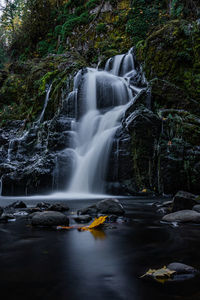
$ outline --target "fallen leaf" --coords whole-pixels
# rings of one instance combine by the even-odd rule
[[[156,280],[163,283],[171,278],[171,277],[177,272],[169,269],[165,266],[163,268],[159,269],[155,270],[157,269],[149,269],[145,274],[140,277],[141,278],[146,277],[144,276],[149,276],[154,278]]]
[[[102,216],[98,218],[94,218],[96,219],[88,226],[85,226],[81,227],[76,225],[70,226],[57,226],[58,231],[59,230],[66,229],[77,229],[82,231],[86,230],[90,230],[95,229],[101,226],[105,221],[107,217],[108,216]]]
[[[107,216],[102,216],[98,218],[94,218],[96,219],[88,226],[82,227],[80,227],[80,230],[89,230],[100,227],[103,223],[104,225],[105,219],[106,221]]]

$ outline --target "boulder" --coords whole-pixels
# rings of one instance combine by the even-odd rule
[[[175,263],[171,263],[166,267],[171,270],[176,271],[177,274],[194,274],[199,272],[194,268],[193,267],[182,263],[174,262]]]
[[[163,221],[172,222],[180,222],[184,223],[189,222],[196,223],[200,223],[200,213],[197,212],[192,210],[180,210],[182,211],[175,212],[165,215],[162,219]]]
[[[25,203],[22,201],[17,201],[15,202],[10,205],[9,204],[9,208],[26,208],[27,207]]]
[[[79,215],[97,215],[97,213],[98,213],[96,204],[92,205],[91,205],[82,209],[78,210],[77,213]]]
[[[94,215],[101,214],[122,215],[125,213],[124,209],[120,202],[116,199],[105,199],[103,200],[102,200],[93,205],[91,205],[85,208],[81,209],[77,212],[79,216],[80,215],[84,215],[86,214],[90,215]]]
[[[15,216],[12,214],[3,213],[0,218],[0,223],[6,223],[10,220],[15,220]]]
[[[96,204],[96,205],[98,212],[98,213],[105,214],[119,215],[123,215],[125,213],[124,209],[122,205],[119,201],[120,200],[114,199],[104,199]]]
[[[58,204],[54,204],[50,205],[50,208],[49,206],[48,210],[61,212],[64,211],[68,211],[69,209],[70,208],[66,205],[62,205],[57,203]]]
[[[172,211],[175,212],[180,210],[191,209],[192,209],[195,204],[197,204],[195,200],[196,196],[190,193],[184,191],[180,191],[178,192],[177,192],[173,199],[173,204]]]
[[[192,209],[197,212],[200,213],[200,205],[198,204],[199,205],[194,205]]]
[[[43,211],[45,212],[40,212],[34,213],[34,214],[31,220],[31,225],[36,226],[53,226],[64,225],[68,226],[69,225],[69,221],[68,217],[63,214],[59,212],[53,211]]]
[[[92,219],[93,218],[89,215],[81,215],[83,216],[79,216],[72,218],[78,223],[87,223],[91,221]]]
[[[39,202],[38,204],[37,202],[36,208],[42,209],[45,210],[49,208],[50,207],[50,203],[44,202]]]

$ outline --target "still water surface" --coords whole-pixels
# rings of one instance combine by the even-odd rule
[[[127,212],[128,222],[112,224],[113,228],[107,229],[103,232],[98,232],[93,235],[89,232],[80,232],[74,229],[67,231],[58,231],[51,229],[34,228],[27,226],[25,218],[6,224],[0,224],[0,293],[6,295],[7,300],[15,299],[28,300],[36,299],[53,300],[94,300],[177,300],[200,300],[200,290],[199,279],[183,282],[162,284],[138,278],[150,268],[159,268],[171,262],[178,261],[200,268],[200,244],[199,233],[200,227],[196,225],[183,225],[176,227],[160,223],[160,215],[155,212],[155,207],[152,206],[152,200],[128,199],[122,201]],[[94,202],[94,200],[82,200],[76,201],[65,201],[69,206],[71,212]],[[29,205],[37,202],[28,200]],[[2,200],[1,205],[6,203]]]

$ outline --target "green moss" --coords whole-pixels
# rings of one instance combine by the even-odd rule
[[[200,102],[200,87],[199,89],[200,83],[200,54],[198,50],[200,45],[199,36],[200,32],[200,28],[196,26],[196,22],[189,23],[189,22],[182,20],[176,20],[168,23],[164,26],[150,35],[145,42],[137,45],[137,56],[139,60],[144,61],[144,68],[147,78],[150,80],[154,78],[158,78],[167,81],[181,89],[190,97]]]

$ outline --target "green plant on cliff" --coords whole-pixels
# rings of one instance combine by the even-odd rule
[[[129,13],[126,28],[127,32],[132,36],[133,42],[135,44],[139,41],[144,39],[151,28],[159,24],[163,24],[168,19],[168,15],[165,8],[165,4],[164,1],[153,1],[150,3],[144,0],[134,0],[132,4],[132,8]]]

